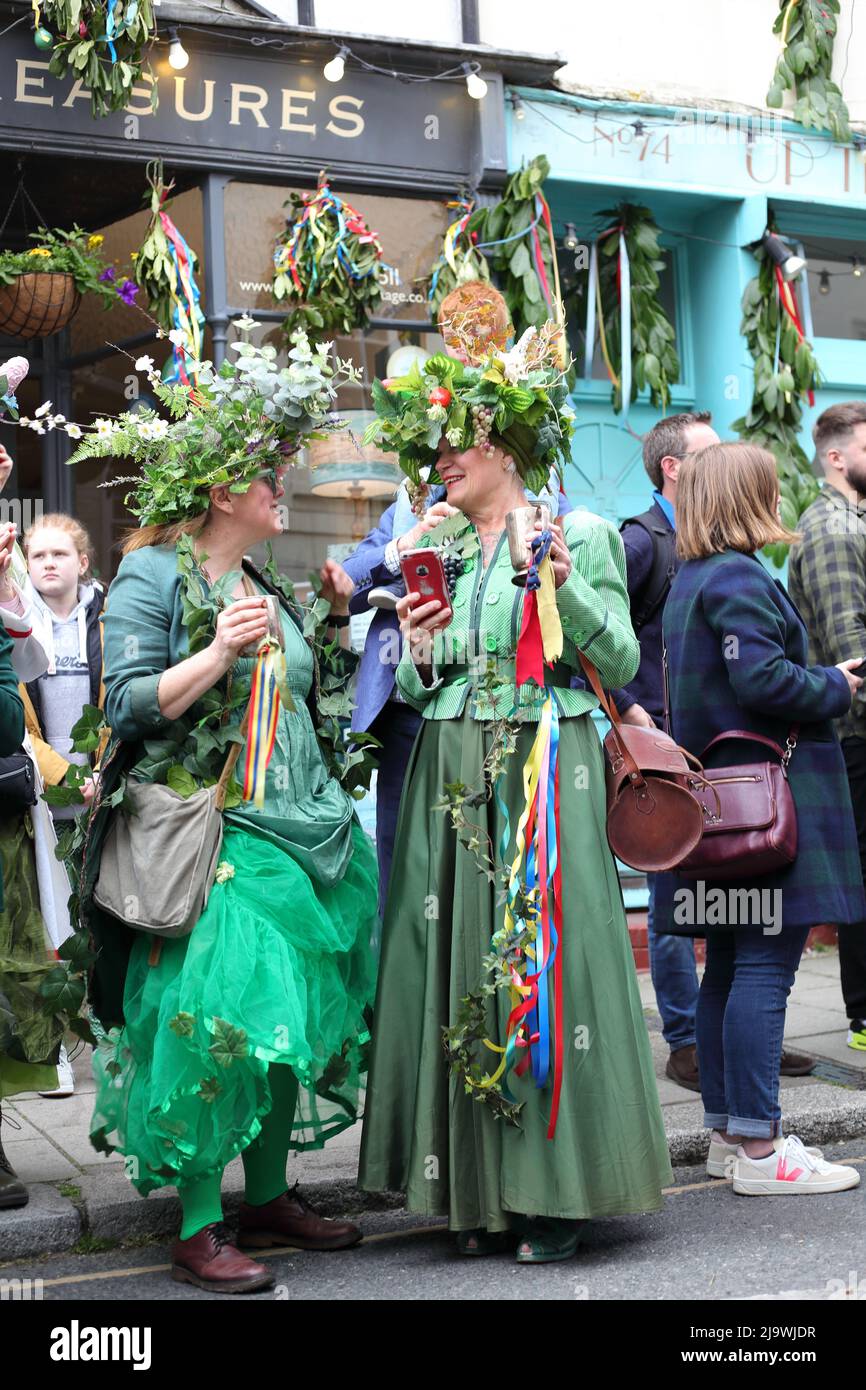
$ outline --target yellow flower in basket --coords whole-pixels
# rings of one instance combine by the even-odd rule
[[[101,234],[91,234],[88,238],[87,246],[89,250],[94,250],[101,246],[104,240],[104,236]]]
[[[33,248],[27,253],[31,256],[40,257],[48,257],[52,254],[50,250],[46,248]]]

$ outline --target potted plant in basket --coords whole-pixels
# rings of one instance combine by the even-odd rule
[[[30,236],[36,246],[20,251],[0,250],[0,333],[27,339],[49,336],[66,326],[78,309],[82,293],[96,294],[108,309],[118,298],[133,304],[137,287],[131,279],[119,277],[113,266],[106,266],[100,251],[103,238],[100,234],[89,234],[75,224],[70,231],[41,228]]]

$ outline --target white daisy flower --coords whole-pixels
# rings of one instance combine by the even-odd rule
[[[135,360],[135,371],[150,373],[154,367],[154,361],[152,357],[148,355],[144,355]]]
[[[110,435],[114,432],[114,422],[105,418],[99,418],[94,423],[94,430],[97,435],[102,437]]]
[[[152,422],[148,420],[141,420],[137,422],[137,432],[140,439],[149,440],[153,438]]]
[[[155,418],[151,423],[151,436],[154,440],[158,440],[164,438],[168,431],[168,422],[161,418]]]
[[[44,435],[46,432],[45,428],[41,420],[34,420],[30,421],[28,427],[34,432],[40,435]]]
[[[73,422],[69,422],[64,427],[68,436],[73,439],[80,439],[83,433],[81,427],[77,424]]]

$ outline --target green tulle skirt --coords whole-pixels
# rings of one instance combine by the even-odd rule
[[[218,1172],[256,1138],[272,1105],[267,1068],[274,1062],[292,1067],[302,1085],[291,1141],[294,1149],[317,1148],[358,1119],[358,1092],[369,1040],[365,1014],[373,998],[375,969],[369,943],[376,931],[377,880],[374,850],[358,824],[351,825],[353,852],[342,877],[328,886],[314,880],[278,842],[226,821],[219,874],[204,912],[189,937],[162,941],[154,964],[153,938],[143,934],[132,950],[124,997],[125,1027],[112,1030],[95,1053],[96,1101],[90,1136],[96,1148],[126,1154],[128,1175],[142,1194],[167,1183],[181,1186]]]

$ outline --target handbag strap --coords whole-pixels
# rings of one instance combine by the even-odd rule
[[[715,736],[704,748],[700,758],[705,758],[710,749],[723,741],[737,739],[760,743],[772,749],[780,758],[786,769],[797,744],[800,727],[799,723],[791,725],[788,731],[784,750],[779,743],[769,737],[750,731],[737,729],[725,731]]]

